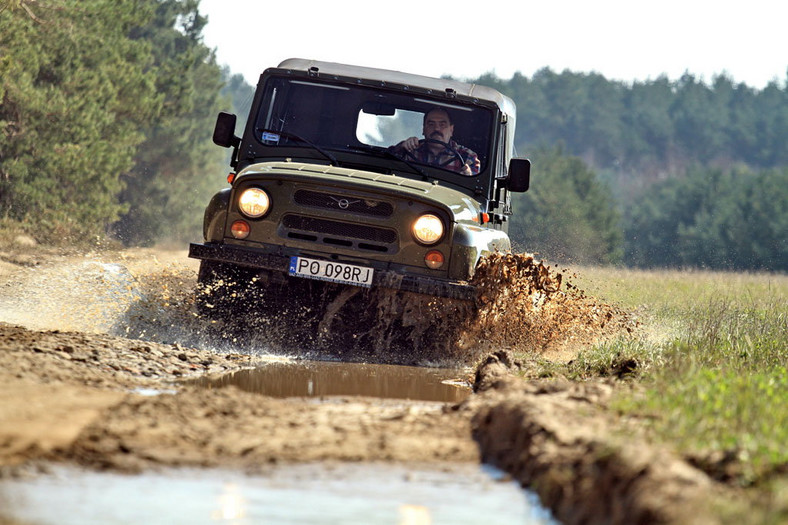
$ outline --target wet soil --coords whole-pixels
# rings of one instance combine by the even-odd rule
[[[459,317],[456,340],[464,350],[456,366],[465,366],[476,393],[459,402],[436,402],[340,395],[276,398],[230,385],[209,389],[193,381],[254,368],[269,355],[263,339],[247,338],[244,345],[193,312],[197,265],[181,252],[146,250],[73,254],[10,248],[0,252],[0,410],[0,475],[13,476],[34,472],[54,462],[131,473],[167,467],[219,467],[261,472],[271,465],[319,461],[420,463],[440,462],[477,463],[482,461],[501,467],[525,485],[534,488],[562,523],[714,523],[711,513],[699,511],[715,488],[705,475],[639,437],[635,426],[626,440],[609,429],[623,425],[606,408],[614,386],[610,382],[526,381],[518,377],[511,349],[558,361],[569,361],[584,346],[605,337],[637,330],[637,323],[624,312],[598,302],[570,286],[559,273],[528,256],[497,256],[487,261],[477,276],[481,292],[472,317]]]
[[[512,375],[518,366],[506,352],[489,355],[477,368],[475,387],[477,394],[468,400],[465,409],[471,412],[473,434],[479,445],[483,461],[509,472],[525,486],[532,486],[546,507],[551,508],[561,523],[717,523],[713,506],[718,489],[708,477],[668,450],[650,444],[630,422],[621,421],[608,407],[616,382],[574,382],[563,380],[523,381]]]

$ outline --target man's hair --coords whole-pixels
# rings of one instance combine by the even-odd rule
[[[448,119],[449,125],[453,125],[453,121],[451,115],[447,109],[438,106],[434,106],[425,113],[423,119],[423,125],[426,125],[427,116],[432,112],[439,111],[445,113]]]

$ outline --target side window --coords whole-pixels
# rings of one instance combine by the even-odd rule
[[[499,133],[496,151],[496,160],[497,170],[495,174],[495,178],[506,178],[508,169],[508,166],[506,162],[506,151],[508,143],[508,126],[506,122],[502,122]]]
[[[396,144],[408,137],[415,136],[421,136],[422,130],[423,114],[419,112],[397,109],[393,115],[378,115],[370,114],[360,111],[358,117],[358,125],[356,131],[356,138],[362,143],[375,146],[386,147]]]

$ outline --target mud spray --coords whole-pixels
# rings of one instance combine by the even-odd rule
[[[637,325],[630,314],[587,295],[571,283],[568,271],[559,271],[528,254],[494,254],[482,259],[471,282],[479,291],[474,301],[461,301],[386,289],[368,289],[300,279],[272,282],[247,273],[195,289],[193,272],[173,270],[149,277],[141,285],[141,297],[113,330],[126,336],[207,348],[292,355],[313,358],[332,358],[349,361],[446,366],[470,364],[489,351],[503,349],[537,354],[566,347],[577,347],[630,331]]]

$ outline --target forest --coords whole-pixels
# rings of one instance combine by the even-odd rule
[[[219,64],[201,37],[207,20],[199,11],[199,0],[67,1],[0,0],[0,229],[24,231],[42,243],[87,243],[113,240],[129,246],[200,239],[202,212],[212,193],[226,184],[227,153],[210,142],[217,111],[231,109],[242,118],[252,90],[242,77]],[[510,96],[517,104],[517,151],[533,163],[531,191],[516,197],[510,231],[516,247],[562,263],[788,272],[788,67],[782,77],[757,90],[721,74],[707,82],[688,72],[675,81],[662,76],[643,82],[612,81],[596,73],[558,72],[545,68],[528,77],[518,73],[508,80],[489,74],[468,81],[491,86]]]

